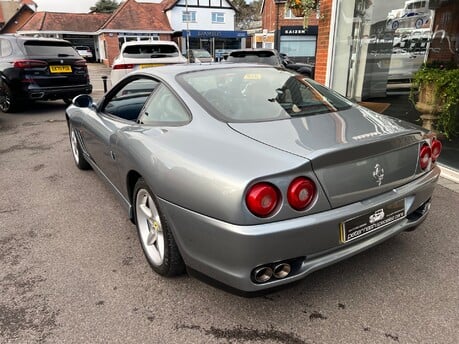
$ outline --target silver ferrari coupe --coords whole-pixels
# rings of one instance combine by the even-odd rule
[[[442,144],[433,135],[414,125],[373,112],[350,101],[331,90],[299,74],[269,66],[238,64],[214,64],[210,65],[180,65],[137,70],[121,80],[96,103],[87,94],[76,97],[66,111],[73,158],[78,168],[95,170],[115,192],[137,228],[141,246],[150,265],[159,274],[170,277],[190,270],[242,292],[255,292],[296,281],[316,270],[361,252],[403,231],[412,230],[425,219],[430,207],[432,194],[440,173],[436,163]]]

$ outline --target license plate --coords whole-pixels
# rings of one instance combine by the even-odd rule
[[[72,71],[72,70],[71,66],[67,65],[63,65],[61,66],[50,66],[50,72],[53,73],[71,73]]]
[[[140,69],[154,67],[163,66],[163,64],[141,64],[140,67]]]
[[[405,217],[404,200],[402,199],[378,209],[348,220],[340,224],[340,240],[342,244],[356,239],[376,230],[386,226]]]

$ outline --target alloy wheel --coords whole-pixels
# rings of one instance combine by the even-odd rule
[[[147,257],[152,264],[156,266],[161,266],[164,261],[165,247],[164,234],[162,225],[158,210],[149,192],[145,189],[140,189],[137,194],[136,199],[136,217],[140,240]]]

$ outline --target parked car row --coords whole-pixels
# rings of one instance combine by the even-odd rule
[[[12,35],[4,35],[0,38],[2,42],[2,56],[0,56],[0,109],[4,112],[11,112],[17,110],[23,105],[35,100],[48,100],[63,99],[66,103],[70,103],[72,98],[79,94],[90,94],[92,90],[87,69],[86,61],[94,57],[90,47],[81,45],[73,47],[70,42],[63,40]],[[176,43],[171,41],[131,41],[123,44],[118,57],[114,60],[111,71],[111,84],[115,84],[129,73],[136,70],[152,67],[175,64],[194,63],[205,63],[215,61],[209,52],[203,49],[188,49],[186,57],[182,55]],[[313,77],[313,66],[301,64],[292,63],[285,54],[279,54],[275,49],[237,49],[229,51],[223,63],[252,63],[265,64],[294,70],[309,77]]]

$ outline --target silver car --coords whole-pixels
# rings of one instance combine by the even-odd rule
[[[255,292],[296,281],[316,270],[361,252],[403,231],[415,229],[427,216],[434,188],[440,173],[436,163],[442,145],[434,136],[411,124],[375,113],[357,105],[327,88],[298,74],[268,66],[218,64],[214,65],[180,65],[139,70],[129,75],[111,89],[96,105],[88,95],[78,96],[66,111],[73,157],[79,169],[94,169],[114,191],[137,228],[141,246],[151,267],[161,275],[170,276],[184,272],[185,268],[243,292]]]

